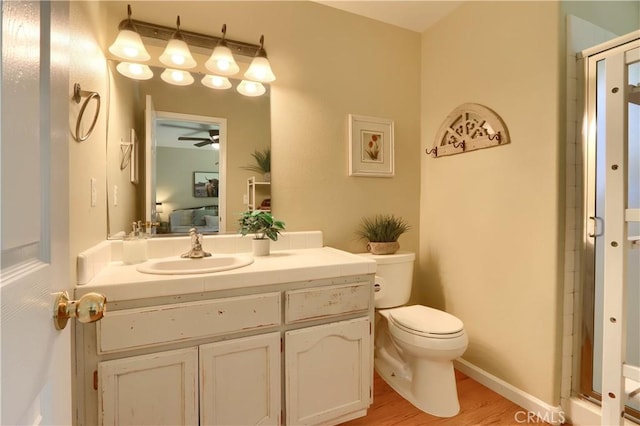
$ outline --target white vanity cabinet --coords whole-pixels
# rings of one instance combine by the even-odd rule
[[[77,425],[291,425],[336,424],[364,415],[372,400],[373,356],[372,342],[373,296],[373,274],[332,278],[195,293],[108,302],[107,312],[102,320],[94,324],[78,324],[76,328],[77,384],[78,388]]]

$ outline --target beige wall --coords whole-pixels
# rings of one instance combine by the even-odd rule
[[[69,132],[69,182],[70,210],[69,214],[70,226],[70,268],[72,281],[76,282],[76,257],[78,253],[105,239],[107,218],[106,208],[106,126],[108,101],[107,66],[99,35],[105,31],[102,8],[98,2],[70,2],[70,98],[73,91],[73,83],[79,83],[84,91],[95,91],[101,95],[101,109],[96,126],[91,136],[85,142],[76,142],[71,135],[75,131],[76,121],[82,104],[70,103]],[[91,123],[95,104],[93,100],[86,113],[82,128],[85,132]],[[91,206],[90,178],[96,178],[97,202],[95,207]]]
[[[278,79],[273,86],[272,103],[272,128],[274,200],[277,215],[282,216],[290,229],[323,230],[326,245],[350,251],[365,251],[364,242],[358,240],[355,233],[362,217],[382,213],[392,213],[404,217],[414,229],[399,239],[403,249],[417,251],[419,234],[420,154],[419,114],[420,102],[419,80],[420,58],[420,38],[417,34],[308,2],[292,2],[264,10],[265,21],[273,25],[268,32],[269,54],[278,71]],[[393,119],[395,126],[395,176],[390,178],[348,177],[348,154],[347,117],[349,113]]]
[[[480,103],[496,111],[507,125],[511,140],[509,145],[435,159],[422,155],[422,181],[419,279],[420,293],[428,304],[444,309],[462,319],[470,339],[466,360],[550,404],[559,404],[559,349],[561,272],[562,268],[562,177],[560,171],[562,160],[559,150],[560,118],[559,98],[560,20],[558,3],[553,2],[472,2],[464,5],[422,35],[422,148],[431,147],[440,124],[455,107],[466,102]]]

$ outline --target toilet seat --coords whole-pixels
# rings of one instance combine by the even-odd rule
[[[430,338],[447,339],[457,337],[464,333],[464,326],[461,320],[454,316],[445,312],[435,309],[420,305],[413,305],[388,310],[388,318],[395,326],[406,332],[411,334]]]

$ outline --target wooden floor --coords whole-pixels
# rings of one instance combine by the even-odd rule
[[[374,378],[374,394],[373,405],[369,408],[367,416],[344,423],[341,426],[354,426],[358,425],[375,426],[386,426],[447,425],[456,426],[479,425],[518,425],[527,424],[525,410],[456,370],[457,387],[461,408],[460,414],[452,418],[439,418],[421,411],[400,396],[375,373]],[[534,424],[544,424],[542,421]]]

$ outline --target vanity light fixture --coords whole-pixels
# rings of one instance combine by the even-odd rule
[[[194,82],[194,78],[189,72],[182,70],[167,68],[161,74],[161,79],[166,82],[173,85],[181,86],[185,86],[190,85]]]
[[[260,40],[260,45],[248,69],[244,75],[247,79],[260,82],[268,83],[274,81],[276,78],[272,71],[266,52],[263,47],[264,41],[264,35],[261,35]]]
[[[131,19],[132,12],[129,4],[127,10],[128,18],[120,23],[118,36],[115,41],[108,49],[112,54],[122,59],[129,61],[139,61],[143,62],[147,61],[151,58],[144,45],[140,36],[136,30]]]
[[[176,25],[176,30],[171,38],[168,42],[166,47],[159,59],[165,66],[182,69],[189,69],[194,68],[197,64],[193,57],[185,40],[180,30],[180,18],[178,15]]]
[[[239,67],[235,60],[231,51],[226,42],[226,24],[223,24],[222,31],[223,36],[218,42],[209,59],[206,61],[205,66],[211,73],[226,76],[231,76],[237,74],[239,71]]]
[[[266,89],[262,83],[254,81],[246,80],[242,80],[240,84],[238,85],[237,90],[240,94],[247,96],[252,97],[260,96],[266,92]]]
[[[222,28],[222,38],[194,32],[185,31],[180,28],[180,16],[177,17],[176,28],[173,28],[131,19],[131,7],[128,5],[128,17],[119,24],[120,33],[125,33],[129,39],[136,39],[140,41],[138,51],[143,51],[144,55],[132,57],[120,52],[115,46],[119,44],[120,34],[108,51],[113,55],[125,61],[117,66],[118,72],[132,79],[150,79],[154,72],[146,65],[138,63],[151,59],[142,42],[145,38],[167,41],[167,46],[158,60],[168,68],[161,75],[162,80],[170,84],[184,86],[192,84],[195,76],[185,70],[195,68],[197,64],[190,51],[190,47],[194,47],[212,50],[212,54],[204,65],[208,73],[201,78],[202,85],[215,89],[227,89],[233,87],[227,76],[235,75],[240,71],[233,55],[240,55],[253,59],[245,75],[245,79],[237,86],[237,91],[246,96],[259,96],[265,93],[267,89],[260,83],[268,83],[276,80],[263,45],[265,36],[261,36],[259,45],[226,39],[226,23]],[[132,54],[135,49],[131,48],[128,52]]]
[[[228,89],[232,87],[232,85],[228,78],[220,76],[207,74],[201,79],[201,83],[207,87],[214,89],[223,90]]]
[[[153,77],[153,73],[149,66],[145,64],[134,63],[128,62],[120,62],[116,67],[119,73],[127,77],[138,80],[147,80]]]

